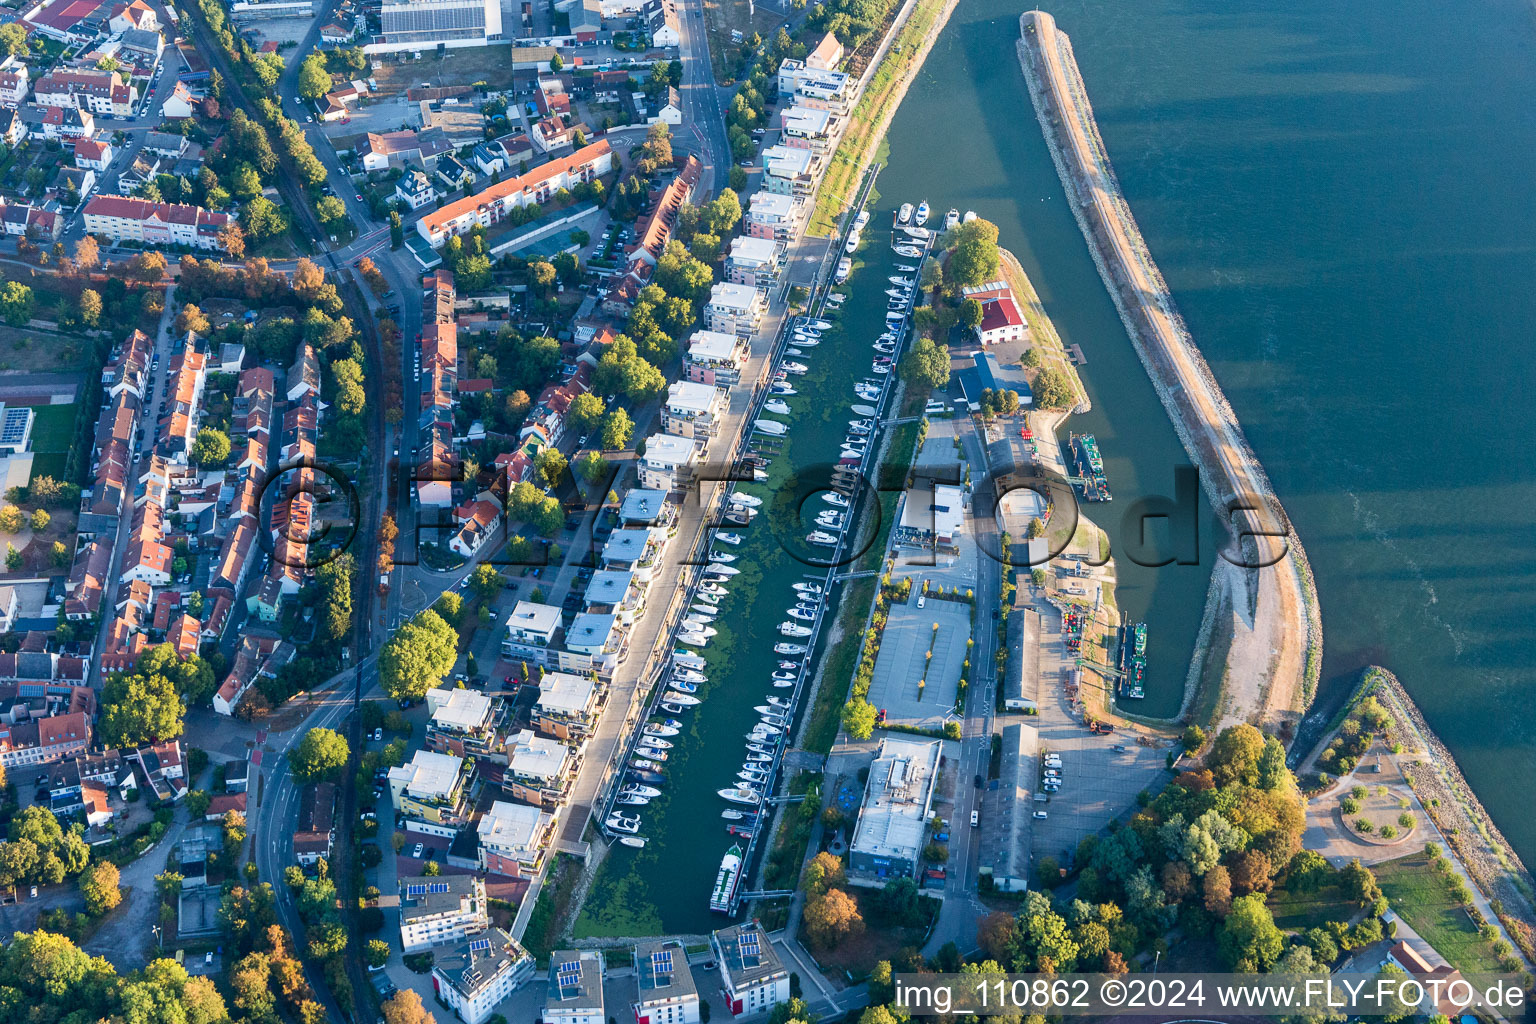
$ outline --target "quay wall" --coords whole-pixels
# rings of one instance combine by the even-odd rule
[[[1312,699],[1320,670],[1322,633],[1315,589],[1303,547],[1235,415],[1183,321],[1124,198],[1101,139],[1068,37],[1057,29],[1052,15],[1032,10],[1020,16],[1019,61],[1051,153],[1076,218],[1127,331],[1190,458],[1199,467],[1208,498],[1219,512],[1232,508],[1229,524],[1249,563],[1266,567],[1246,572],[1248,598],[1233,593],[1234,604],[1247,604],[1247,619],[1278,615],[1284,618],[1276,632],[1289,649],[1271,660],[1273,672],[1299,675],[1290,681],[1271,679],[1264,700],[1275,707],[1238,708],[1238,712],[1297,711]],[[1261,607],[1260,594],[1274,594],[1273,607]]]

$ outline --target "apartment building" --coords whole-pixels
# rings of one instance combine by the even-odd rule
[[[544,1024],[602,1024],[606,1023],[603,985],[606,975],[604,958],[601,950],[567,951],[551,951],[546,1002],[540,1016]]]
[[[490,925],[484,880],[472,874],[436,876],[403,877],[399,879],[401,949],[408,954],[450,942],[459,942],[486,931]]]
[[[627,656],[628,631],[620,625],[614,615],[587,613],[575,615],[565,632],[564,647],[558,654],[558,668],[563,672],[579,674],[595,674],[600,680],[610,681],[617,667]]]
[[[133,197],[98,195],[87,201],[84,210],[85,232],[114,242],[133,241],[150,245],[171,246],[182,245],[197,249],[222,251],[227,246],[221,233],[234,222],[227,214],[181,204],[156,203]]]
[[[815,152],[809,149],[783,145],[775,145],[762,151],[762,166],[764,174],[763,187],[771,193],[808,199],[814,191],[815,177],[819,164]]]
[[[612,615],[620,625],[629,626],[644,613],[646,591],[642,586],[637,585],[634,572],[603,569],[594,573],[583,596],[583,609],[588,612]]]
[[[832,114],[829,110],[807,107],[793,106],[784,110],[781,116],[784,146],[806,149],[820,157],[825,156],[828,150],[832,126]]]
[[[684,946],[674,938],[638,944],[635,951],[636,998],[633,1007],[636,1024],[700,1024],[700,1000]]]
[[[706,323],[709,330],[745,337],[755,333],[761,321],[765,306],[762,295],[755,287],[727,282],[713,284],[710,297],[704,309]]]
[[[602,691],[598,683],[591,679],[559,671],[546,673],[539,681],[539,695],[532,710],[531,723],[540,733],[563,740],[581,743],[587,738],[596,724],[602,704]]]
[[[506,622],[501,647],[503,658],[526,661],[533,667],[542,667],[550,664],[561,627],[560,608],[528,601],[518,601]]]
[[[760,924],[755,920],[711,933],[711,946],[719,966],[721,992],[726,998],[733,1016],[753,1015],[771,1010],[776,1005],[790,999],[789,975]]]
[[[387,775],[393,807],[403,815],[441,826],[458,826],[467,822],[469,765],[463,758],[434,751],[417,750],[409,764],[392,767]]]
[[[690,337],[684,363],[686,379],[718,387],[731,387],[739,383],[749,355],[747,342],[736,335],[707,330],[698,330]],[[739,238],[733,241],[732,252],[735,253],[735,243],[743,239]]]
[[[529,804],[495,801],[476,826],[479,845],[479,865],[484,871],[514,878],[534,877],[540,869],[553,835],[554,816]]]
[[[785,244],[793,240],[806,211],[805,203],[792,196],[761,190],[749,197],[747,211],[744,218],[746,234],[751,237],[768,239]]]
[[[435,248],[444,244],[450,237],[466,233],[477,225],[487,227],[500,221],[513,209],[547,201],[556,191],[594,180],[612,169],[613,159],[609,142],[600,140],[575,152],[531,169],[528,173],[516,176],[491,185],[480,192],[453,202],[419,220],[416,225],[418,233]]]
[[[492,1016],[497,1005],[510,996],[534,974],[535,959],[502,929],[491,929],[488,933],[468,940],[449,950],[436,953],[432,974],[434,990],[438,998],[466,1024],[481,1024]]]
[[[117,117],[130,117],[137,98],[137,88],[124,80],[118,72],[89,69],[57,69],[39,78],[34,85],[34,101],[38,106],[67,107],[88,110],[93,114]]]
[[[553,811],[561,805],[569,794],[580,762],[580,752],[555,739],[537,735],[531,730],[522,730],[506,742],[507,767],[503,776],[503,789],[513,800]]]
[[[726,392],[713,386],[686,380],[680,380],[670,385],[661,413],[662,430],[669,434],[693,440],[702,447],[707,447],[708,440],[718,435],[722,417],[727,407]]]
[[[306,784],[301,794],[299,817],[293,839],[294,856],[299,864],[307,867],[331,856],[335,835],[335,814],[337,803],[337,787],[333,782]],[[238,794],[243,796],[245,791],[243,784]]]
[[[666,547],[667,533],[665,529],[651,527],[613,530],[605,544],[601,556],[603,567],[607,569],[632,572],[637,582],[648,587],[658,563]]]
[[[732,240],[726,264],[727,281],[756,288],[767,288],[777,280],[782,267],[781,245],[772,239],[741,235]]]
[[[850,109],[856,89],[855,81],[846,73],[812,67],[801,61],[787,59],[781,63],[778,75],[781,97],[793,99],[793,105],[827,110],[837,117],[845,116]]]
[[[428,749],[464,758],[479,757],[499,760],[502,754],[499,738],[499,725],[505,711],[500,700],[480,690],[431,688],[426,692],[426,703],[430,717],[427,725],[425,745]]]

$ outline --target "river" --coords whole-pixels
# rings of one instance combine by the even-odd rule
[[[1452,11],[1425,3],[1367,4],[1065,0],[1048,8],[1071,38],[1105,141],[1128,200],[1189,324],[1296,525],[1316,572],[1326,638],[1322,699],[1335,698],[1363,664],[1378,662],[1397,672],[1517,850],[1529,862],[1536,850],[1526,782],[1536,771],[1536,553],[1529,509],[1536,498],[1536,395],[1536,315],[1526,297],[1536,276],[1536,206],[1530,191],[1536,155],[1536,20],[1529,0],[1497,0]],[[1170,460],[1163,422],[1064,205],[1011,50],[1021,6],[981,0],[959,7],[892,129],[892,165],[881,180],[938,180],[1001,226],[1003,242],[1019,253],[1064,338],[1082,343],[1090,361],[1084,371],[1119,504],[1127,459],[1152,487]],[[1177,645],[1197,602],[1183,570],[1156,570],[1150,589],[1153,642]],[[953,144],[931,145],[936,130]]]
[[[1378,662],[1397,672],[1511,841],[1528,862],[1536,851],[1536,822],[1522,812],[1526,779],[1536,773],[1536,545],[1528,510],[1536,501],[1535,322],[1526,296],[1536,275],[1536,205],[1528,194],[1536,149],[1536,37],[1529,0],[1499,0],[1449,14],[1420,0],[1397,5],[1202,3],[1066,0],[1050,9],[1073,46],[1125,194],[1192,330],[1296,525],[1316,572],[1326,637],[1322,699],[1333,698],[1364,664]],[[1176,709],[1203,607],[1217,532],[1202,498],[1198,565],[1151,568],[1129,558],[1138,533],[1128,508],[1141,496],[1172,495],[1174,469],[1189,464],[1119,322],[1064,200],[1014,55],[1019,4],[975,0],[959,6],[894,120],[872,229],[903,199],[973,210],[1000,225],[1000,241],[1020,258],[1066,344],[1081,344],[1093,410],[1070,425],[1097,434],[1116,501],[1086,509],[1114,538],[1121,608],[1150,624],[1148,694],[1138,710],[1161,715]],[[711,652],[711,691],[674,755],[668,795],[645,810],[648,848],[610,854],[583,908],[578,935],[698,932],[721,921],[704,908],[720,855],[728,845],[714,790],[729,784],[765,683],[776,626],[802,568],[760,531],[739,549],[744,570]],[[868,338],[832,338],[810,358],[785,456],[775,470],[832,456]],[[877,326],[888,232],[874,231],[876,265],[853,280],[848,321]],[[1156,529],[1145,562],[1174,546]]]

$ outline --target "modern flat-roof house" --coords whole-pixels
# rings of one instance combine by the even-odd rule
[[[380,34],[371,38],[362,48],[369,53],[430,50],[483,45],[502,37],[502,10],[499,0],[383,0],[380,10]]]
[[[636,1024],[700,1024],[700,1000],[684,946],[674,938],[638,944],[635,951],[636,998],[633,1007]]]
[[[554,820],[552,815],[532,805],[502,801],[495,801],[482,817],[477,827],[480,867],[489,872],[513,878],[532,877],[539,872],[552,837]]]
[[[614,531],[605,543],[601,556],[602,566],[608,569],[633,572],[637,581],[643,585],[648,586],[666,546],[667,530],[657,527],[619,529]]]
[[[691,335],[685,361],[685,372],[688,380],[719,387],[731,387],[739,382],[748,357],[748,344],[736,335],[707,330],[698,330]],[[743,240],[739,238],[733,241],[732,251],[735,252],[735,242]]]
[[[591,679],[559,671],[546,673],[539,682],[540,693],[532,710],[531,724],[542,733],[558,739],[579,742],[587,738],[596,724],[602,703],[602,690],[598,683]]]
[[[726,997],[733,1016],[751,1015],[767,1011],[790,998],[789,975],[760,924],[754,920],[743,924],[714,931],[711,935],[711,944],[720,972],[721,991]]]
[[[764,174],[764,187],[768,192],[802,198],[809,197],[814,189],[817,164],[816,154],[810,149],[777,144],[762,151],[762,163]]]
[[[917,741],[888,735],[882,739],[869,773],[865,794],[850,846],[850,871],[878,879],[912,877],[917,869],[931,811],[942,745],[938,740]]]
[[[551,951],[546,1002],[540,1016],[544,1024],[606,1024],[603,984],[606,974],[604,958],[600,950],[566,951]]]
[[[426,732],[426,748],[461,757],[482,757],[498,760],[501,754],[497,728],[501,702],[480,690],[432,688],[427,691],[426,700],[430,716]]]
[[[432,973],[435,994],[466,1024],[481,1024],[492,1016],[497,1005],[510,996],[535,973],[535,960],[509,935],[500,929],[492,929],[487,933],[467,940],[449,950],[436,953]]]
[[[771,239],[742,235],[732,240],[726,264],[728,281],[757,288],[767,287],[778,278],[782,265],[779,244]]]
[[[778,76],[781,97],[793,99],[793,105],[827,110],[839,117],[847,115],[856,91],[856,84],[847,73],[807,66],[806,62],[787,59],[781,63]]]
[[[833,115],[829,110],[807,107],[793,106],[784,110],[781,115],[784,143],[787,147],[808,149],[819,156],[824,156],[828,149]]]
[[[642,487],[670,493],[685,486],[693,479],[693,469],[699,457],[698,445],[690,439],[659,432],[647,439],[645,452],[638,463],[639,479]]]
[[[964,492],[962,488],[952,485],[919,480],[906,492],[898,527],[902,534],[901,542],[914,544],[921,547],[952,546],[955,537],[963,530],[964,516]]]
[[[616,615],[584,612],[574,617],[565,632],[563,650],[559,651],[558,662],[561,671],[573,673],[594,674],[603,681],[610,681],[618,665],[628,656],[628,630],[619,624]]]
[[[631,625],[644,611],[646,590],[636,583],[634,572],[604,569],[594,573],[583,596],[584,611],[613,615],[618,623],[625,626]]]
[[[666,433],[693,440],[701,445],[707,446],[708,440],[718,434],[722,415],[727,407],[725,392],[712,386],[684,380],[671,383],[661,411],[662,428]]]
[[[755,333],[761,321],[765,306],[761,293],[754,287],[726,282],[713,284],[710,297],[705,307],[705,321],[709,330],[740,336],[748,336]]]
[[[403,815],[443,826],[463,825],[467,819],[467,781],[469,777],[465,760],[459,757],[428,750],[417,750],[410,763],[391,768],[388,777],[393,807]]]
[[[490,925],[484,880],[473,875],[438,875],[399,878],[401,948],[404,953],[411,953],[449,942],[459,942],[487,930]]]
[[[749,198],[747,211],[744,218],[745,232],[750,237],[768,239],[783,243],[791,242],[806,212],[804,202],[792,196],[779,194],[760,189]]]
[[[580,751],[552,738],[537,735],[531,730],[522,730],[506,742],[507,767],[503,776],[503,789],[513,800],[550,810],[558,808],[569,794],[580,760]]]
[[[620,525],[625,528],[638,527],[660,527],[669,529],[677,522],[677,509],[668,499],[667,492],[656,489],[637,487],[628,490],[620,504],[618,516]]]
[[[528,601],[518,601],[505,624],[506,633],[501,644],[502,657],[527,661],[529,665],[541,667],[552,663],[557,635],[561,626],[561,608]]]

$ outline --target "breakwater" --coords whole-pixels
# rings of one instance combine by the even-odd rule
[[[1315,689],[1321,661],[1321,621],[1311,575],[1301,543],[1225,397],[1179,315],[1169,289],[1155,265],[1114,176],[1067,36],[1057,30],[1052,16],[1035,10],[1020,16],[1019,61],[1046,140],[1075,217],[1123,323],[1188,455],[1201,470],[1202,483],[1214,508],[1227,511],[1227,522],[1242,558],[1216,564],[1215,572],[1229,607],[1233,639],[1223,666],[1206,667],[1207,685],[1226,685],[1219,724],[1252,719],[1288,735]]]

